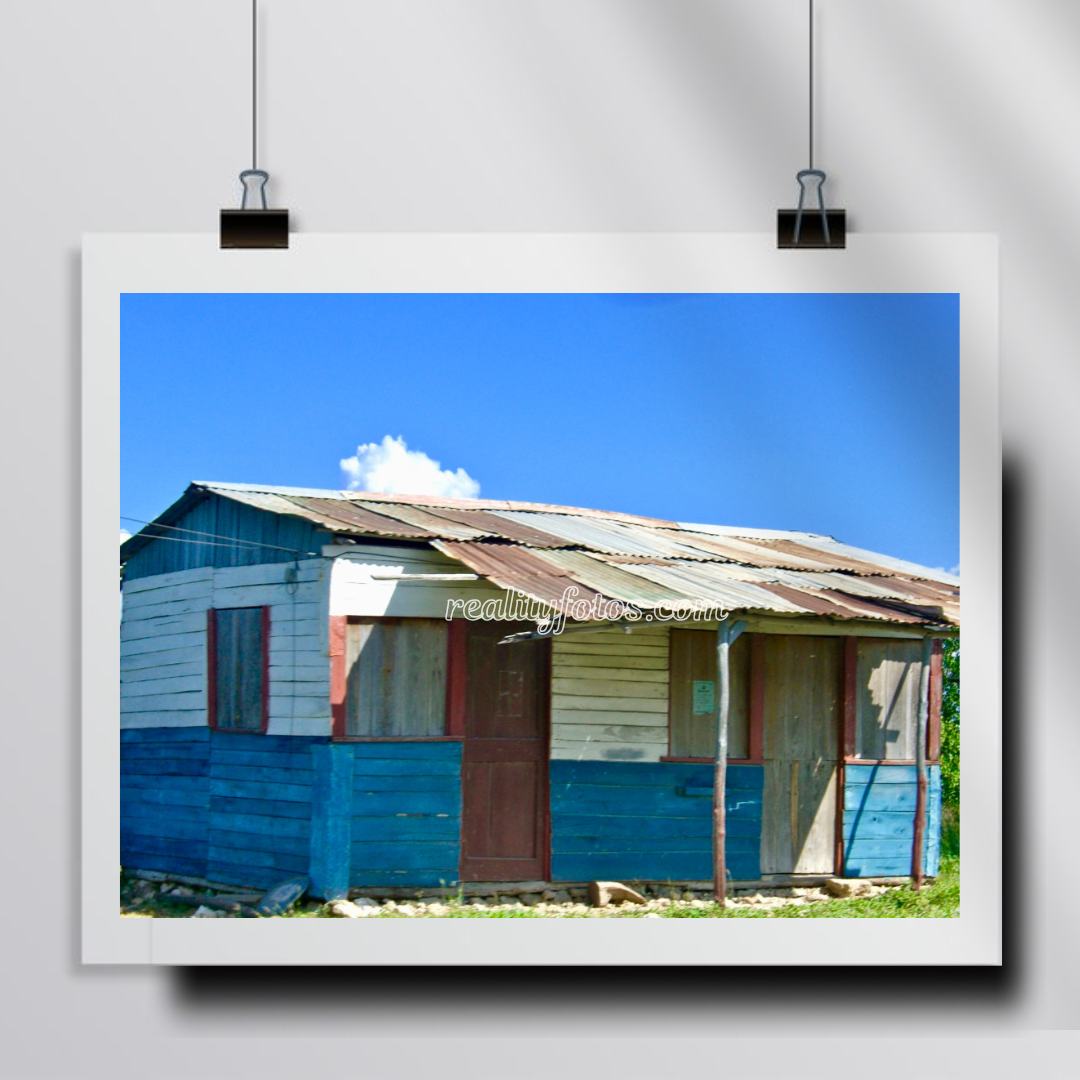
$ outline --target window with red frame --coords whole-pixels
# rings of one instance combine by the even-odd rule
[[[268,715],[268,690],[269,607],[246,607],[226,609],[211,609],[208,613],[208,666],[209,670],[208,709],[210,726],[216,730],[260,733],[266,731]]]

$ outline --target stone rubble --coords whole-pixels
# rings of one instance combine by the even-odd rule
[[[491,914],[528,914],[553,918],[578,917],[632,917],[659,918],[672,911],[706,910],[714,904],[712,892],[665,885],[630,887],[618,882],[597,882],[593,898],[600,903],[589,903],[589,891],[583,888],[549,888],[541,892],[510,895],[455,897],[422,895],[412,899],[379,899],[368,897],[334,901],[326,905],[313,900],[302,905],[305,912],[339,918],[414,918],[449,916],[464,907],[478,909]],[[874,897],[902,886],[873,884],[865,881],[835,878],[815,887],[796,886],[731,890],[724,905],[730,909],[745,908],[771,910],[785,905],[797,907],[852,897]],[[148,880],[142,877],[127,879],[122,891],[122,911],[148,910],[151,915],[155,904],[167,903],[171,897],[214,896],[214,890],[196,890],[162,876]],[[215,909],[201,903],[194,911],[182,911],[185,918],[243,918],[242,911]],[[167,913],[181,915],[180,905],[174,903]],[[221,886],[235,893],[236,886]]]

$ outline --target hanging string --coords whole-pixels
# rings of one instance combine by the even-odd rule
[[[258,40],[259,18],[259,0],[252,0],[252,168],[259,168],[258,143],[259,111],[259,44]]]
[[[809,168],[813,170],[814,164],[814,0],[809,0],[809,92],[808,96],[809,104]]]

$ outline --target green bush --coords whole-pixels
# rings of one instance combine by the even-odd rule
[[[941,765],[943,803],[946,807],[958,808],[960,795],[960,648],[959,639],[945,641],[943,647],[943,680],[940,759]]]

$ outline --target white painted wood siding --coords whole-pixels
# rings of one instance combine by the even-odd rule
[[[444,574],[471,572],[465,565],[433,550],[395,548],[372,544],[338,549],[333,561],[330,591],[330,615],[445,618],[448,602],[455,599],[488,599],[501,597],[503,590],[484,580],[463,583],[443,582],[372,580],[372,573]]]
[[[203,726],[207,724],[207,609],[212,608],[271,606],[269,735],[329,735],[331,722],[329,699],[329,567],[325,559],[301,560],[296,586],[285,582],[285,573],[293,564],[266,564],[246,567],[202,568],[135,580],[124,584],[121,627],[120,698],[121,728]]]
[[[631,635],[615,629],[556,637],[552,644],[552,758],[583,760],[656,761],[668,751],[668,631],[666,627],[636,627]]]

